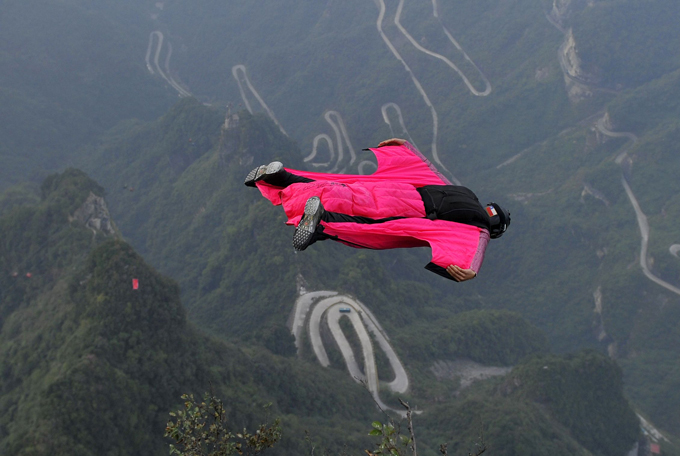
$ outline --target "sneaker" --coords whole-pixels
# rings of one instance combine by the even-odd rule
[[[249,187],[256,187],[255,183],[260,180],[266,171],[267,167],[266,165],[262,165],[253,169],[253,170],[249,172],[244,181],[244,184]]]
[[[247,176],[244,182],[245,185],[251,187],[256,187],[255,183],[261,180],[267,181],[267,177],[275,175],[282,172],[284,170],[283,163],[276,161],[271,163],[268,165],[263,165],[256,168],[251,171]]]
[[[295,250],[300,251],[304,250],[313,243],[314,236],[324,211],[320,198],[315,196],[308,199],[305,205],[304,214],[297,227],[294,234],[293,243]]]
[[[265,173],[263,174],[261,179],[269,183],[269,179],[285,171],[282,163],[277,161],[269,163],[266,168]]]

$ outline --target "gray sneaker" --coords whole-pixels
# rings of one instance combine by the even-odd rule
[[[256,187],[256,182],[263,180],[266,182],[267,176],[271,176],[275,174],[280,173],[284,168],[281,162],[276,161],[271,163],[268,165],[262,165],[254,169],[249,173],[245,179],[244,184],[250,187]]]
[[[324,209],[319,197],[314,196],[308,199],[305,205],[304,214],[297,227],[294,234],[293,243],[295,250],[300,251],[304,250],[313,243],[316,230],[323,215]]]
[[[249,172],[244,181],[244,184],[249,187],[256,187],[255,182],[261,179],[262,175],[266,172],[267,165],[263,165],[255,168]]]

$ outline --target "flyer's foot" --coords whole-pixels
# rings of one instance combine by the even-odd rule
[[[244,184],[249,187],[256,187],[255,183],[259,180],[261,180],[262,176],[266,172],[267,166],[263,165],[255,168],[249,172],[245,179]]]
[[[323,205],[321,203],[320,198],[315,196],[308,199],[305,205],[304,214],[297,227],[294,234],[293,243],[294,249],[301,252],[314,242],[314,236],[324,211]]]
[[[273,177],[278,174],[285,170],[281,162],[276,161],[271,163],[268,165],[263,165],[256,168],[251,171],[247,176],[244,182],[245,185],[251,187],[256,187],[255,183],[262,180],[266,182],[268,177]]]
[[[282,174],[286,172],[281,162],[276,161],[270,163],[266,168],[265,172],[261,179],[268,183],[276,185],[276,181],[278,177]]]

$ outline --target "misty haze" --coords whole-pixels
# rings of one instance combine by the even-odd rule
[[[0,0],[0,454],[5,455],[338,455],[580,455],[613,456],[680,455],[680,3],[676,0]],[[322,188],[326,174],[328,187],[380,182],[386,186],[372,194],[403,201],[392,180],[413,179],[413,195],[434,182],[473,190],[491,225],[477,226],[470,249],[464,280],[435,262],[441,246],[423,238],[396,243],[401,231],[373,243],[339,237],[330,229],[335,206],[302,204],[294,215],[284,189]],[[513,214],[501,240],[494,237],[492,200]],[[363,230],[415,226],[390,213]],[[387,145],[384,153],[368,150],[393,137],[406,141]],[[422,198],[423,224],[437,221]],[[300,170],[295,182],[275,183],[292,170]],[[314,222],[301,248],[303,223]],[[407,157],[388,161],[400,149]],[[373,202],[382,210],[388,199]]]

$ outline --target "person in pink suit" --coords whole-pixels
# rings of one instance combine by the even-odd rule
[[[378,170],[370,175],[332,174],[285,169],[279,161],[255,168],[246,176],[245,185],[255,187],[275,205],[282,205],[288,219],[286,223],[296,227],[293,243],[296,250],[304,250],[316,241],[330,239],[357,248],[379,249],[431,247],[433,260],[425,268],[444,277],[460,282],[474,278],[481,267],[489,240],[502,236],[510,223],[510,213],[494,202],[482,207],[473,191],[465,187],[453,185],[419,152],[405,140],[396,138],[381,142],[377,148],[371,148],[377,158]]]

